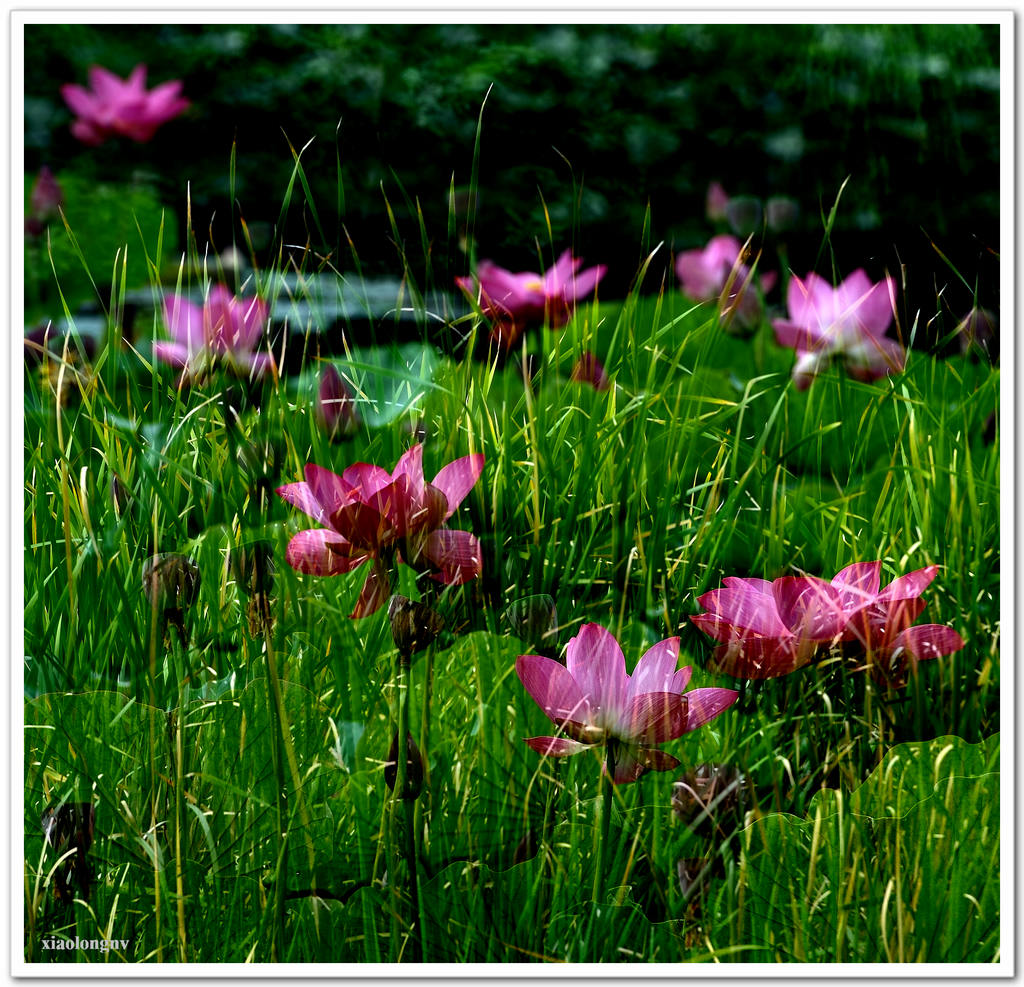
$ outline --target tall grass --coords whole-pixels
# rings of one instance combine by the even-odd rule
[[[404,275],[397,306],[417,313],[423,343],[399,348],[385,319],[372,341],[347,340],[337,361],[355,387],[365,423],[348,442],[330,444],[314,418],[322,279],[338,277],[338,297],[361,285],[339,253],[314,249],[325,233],[297,150],[281,217],[301,188],[311,225],[309,245],[277,244],[251,283],[267,290],[290,274],[288,304],[306,303],[309,321],[285,345],[303,349],[305,370],[254,390],[221,377],[181,390],[167,369],[119,343],[128,254],[110,282],[109,331],[91,368],[54,356],[48,376],[26,373],[25,750],[25,959],[44,963],[73,957],[40,950],[41,935],[131,938],[129,953],[105,961],[303,962],[766,961],[992,961],[998,957],[997,821],[999,654],[999,445],[982,437],[999,400],[998,370],[914,351],[903,374],[865,386],[830,371],[803,394],[788,382],[792,354],[775,346],[767,323],[748,341],[724,334],[715,313],[639,276],[627,299],[583,304],[566,330],[532,338],[533,377],[518,359],[481,361],[435,348],[439,324],[427,300],[452,286],[454,210],[440,259],[413,200],[404,215],[384,203]],[[483,451],[487,467],[451,524],[475,531],[485,547],[484,579],[439,593],[403,569],[401,592],[431,600],[448,626],[432,653],[412,663],[408,694],[417,697],[412,730],[426,758],[429,783],[411,811],[420,889],[411,900],[394,872],[392,796],[382,780],[397,709],[397,658],[384,613],[350,621],[362,576],[302,577],[283,564],[285,544],[304,522],[271,492],[314,462],[338,472],[356,460],[391,467],[419,428],[425,433],[426,475],[458,456]],[[652,642],[678,633],[697,685],[740,686],[741,702],[709,727],[672,744],[686,766],[715,761],[739,767],[754,793],[747,816],[704,838],[671,812],[672,776],[652,774],[619,789],[602,812],[598,757],[543,760],[521,742],[551,728],[514,676],[515,656],[539,645],[512,637],[498,615],[517,599],[547,593],[557,610],[556,652],[586,621],[602,622],[622,641],[630,666]],[[699,594],[729,575],[833,574],[849,562],[882,559],[889,578],[933,563],[943,566],[929,593],[929,621],[954,625],[968,643],[959,654],[919,665],[906,691],[886,693],[847,668],[827,663],[772,682],[739,684],[705,671],[710,646],[689,622]],[[51,896],[57,858],[37,823],[47,805],[92,801],[97,811],[92,884],[68,904]],[[183,651],[170,642],[139,582],[146,557],[171,550],[191,557],[202,575]],[[278,565],[267,619],[256,633],[228,554],[259,539],[270,541]],[[581,350],[595,351],[615,383],[605,392],[569,380]],[[212,278],[192,230],[177,289]],[[706,859],[710,877],[685,894],[676,874],[680,858]],[[144,265],[158,299],[159,246]],[[72,397],[56,398],[53,374],[76,383]],[[456,328],[474,341],[487,330],[471,318]]]

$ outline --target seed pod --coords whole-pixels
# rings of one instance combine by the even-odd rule
[[[174,552],[151,556],[144,565],[142,573],[142,584],[144,592],[151,606],[155,611],[166,631],[169,626],[176,627],[183,644],[187,644],[187,634],[184,624],[184,612],[196,601],[200,583],[200,572],[197,565],[189,558]]]
[[[406,732],[406,768],[405,789],[404,793],[400,793],[400,797],[406,800],[415,800],[421,794],[425,772],[425,761],[413,739],[411,733]],[[394,791],[397,780],[398,750],[399,740],[396,732],[389,750],[388,759],[384,766],[384,777],[389,790]]]
[[[49,807],[42,813],[41,822],[46,844],[54,848],[58,858],[71,851],[77,851],[65,860],[54,873],[54,893],[58,900],[67,904],[75,899],[75,888],[82,899],[87,899],[92,875],[87,855],[92,845],[95,831],[95,808],[90,802],[80,803],[63,803],[55,807]]]
[[[399,594],[394,594],[389,601],[388,612],[393,640],[402,657],[407,659],[420,650],[429,647],[444,628],[444,620],[440,614],[425,604],[413,601]]]
[[[228,559],[228,568],[238,587],[246,596],[269,593],[273,587],[276,568],[273,553],[273,546],[269,541],[261,540],[229,550]]]
[[[745,777],[737,768],[729,765],[702,764],[683,775],[672,786],[672,806],[674,815],[689,826],[694,832],[709,835],[716,831],[727,836],[741,823],[749,800],[749,787]]]
[[[539,649],[553,650],[556,646],[556,640],[558,628],[556,606],[553,598],[547,594],[537,594],[518,599],[509,604],[502,613],[502,620],[514,636]]]

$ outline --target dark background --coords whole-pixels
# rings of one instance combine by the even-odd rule
[[[105,184],[149,185],[178,225],[177,243],[184,244],[188,188],[198,249],[222,250],[232,242],[231,151],[235,142],[235,197],[263,264],[273,263],[281,243],[308,244],[343,270],[354,268],[350,240],[367,275],[412,273],[445,288],[470,265],[458,245],[481,105],[490,86],[481,133],[475,231],[478,254],[514,270],[538,268],[538,244],[546,259],[572,243],[588,263],[608,264],[602,298],[625,295],[647,249],[666,242],[645,286],[673,285],[672,252],[704,244],[715,231],[703,208],[708,181],[720,180],[730,195],[792,197],[801,213],[783,241],[768,233],[765,259],[802,275],[815,266],[826,277],[864,266],[873,277],[906,271],[905,314],[960,316],[975,299],[998,308],[999,28],[968,25],[608,25],[42,25],[26,27],[26,173],[47,162],[56,173]],[[116,139],[95,150],[77,143],[58,87],[67,81],[85,85],[88,65],[100,64],[125,77],[139,61],[149,65],[149,86],[178,77],[193,106],[143,146]],[[319,216],[322,235],[296,187],[284,229],[275,230],[296,151],[314,138],[302,159]],[[823,222],[847,176],[828,251],[822,252]],[[460,214],[449,224],[449,188],[454,181]],[[396,215],[392,229],[384,197]]]

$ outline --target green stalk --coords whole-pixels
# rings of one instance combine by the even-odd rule
[[[178,699],[174,733],[175,789],[174,799],[175,813],[175,839],[174,843],[177,926],[177,945],[180,963],[188,963],[182,845],[184,765],[183,721],[185,713],[185,665],[184,644],[176,632],[172,643]]]
[[[395,793],[395,798],[401,806],[403,831],[403,849],[407,869],[411,908],[410,943],[411,961],[418,962],[420,958],[416,937],[412,935],[412,928],[418,924],[419,912],[418,878],[414,826],[415,800],[407,798],[408,770],[408,756],[407,737],[410,720],[409,702],[410,696],[410,655],[400,654],[398,664],[398,733]]]
[[[603,903],[607,887],[605,870],[607,865],[607,847],[609,842],[613,795],[615,786],[613,779],[615,767],[614,740],[609,739],[606,746],[606,771],[601,778],[601,815],[599,840],[597,851],[594,890],[594,900],[599,905]]]

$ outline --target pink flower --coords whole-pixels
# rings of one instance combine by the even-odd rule
[[[124,80],[98,65],[89,69],[90,90],[74,84],[62,85],[61,93],[66,103],[77,116],[71,127],[73,135],[88,145],[99,145],[109,137],[122,136],[138,142],[149,141],[161,125],[184,111],[191,103],[179,96],[183,83],[179,80],[166,82],[147,92],[145,88],[147,66],[140,64],[134,68],[130,76]]]
[[[940,567],[933,565],[894,579],[884,590],[879,591],[881,562],[854,563],[843,569],[831,582],[837,587],[847,615],[847,623],[843,640],[857,642],[864,650],[867,669],[877,681],[899,687],[906,684],[906,670],[920,661],[953,653],[965,645],[957,630],[945,625],[930,624],[912,625],[926,607],[921,595],[934,579]]]
[[[492,321],[491,338],[505,349],[512,349],[524,330],[543,323],[554,329],[565,326],[579,300],[591,294],[607,269],[602,265],[578,272],[583,260],[574,257],[568,249],[561,256],[555,265],[542,275],[530,272],[513,273],[486,260],[478,264],[475,277],[458,277],[456,282],[469,298],[478,304],[483,314]]]
[[[738,693],[732,689],[702,688],[683,694],[692,674],[690,666],[677,670],[679,638],[666,639],[651,647],[640,659],[631,678],[626,672],[623,653],[614,637],[599,624],[586,624],[566,647],[566,665],[536,654],[519,656],[515,666],[522,683],[547,716],[568,736],[527,738],[526,743],[540,754],[566,757],[597,745],[609,744],[614,767],[613,782],[623,783],[637,780],[646,770],[670,771],[681,762],[653,746],[674,739],[709,722],[736,701]]]
[[[870,669],[902,670],[907,663],[951,653],[964,645],[954,629],[939,625],[911,626],[925,608],[921,595],[935,577],[939,567],[930,566],[894,579],[884,590],[880,590],[881,561],[848,565],[829,582],[812,576],[783,577],[772,582],[754,578],[726,577],[722,588],[705,593],[697,601],[707,612],[690,618],[701,629],[720,642],[712,657],[713,668],[739,678],[759,679],[782,676],[804,666],[829,649],[847,643],[865,652]]]
[[[333,364],[327,363],[321,374],[316,406],[316,415],[318,421],[332,439],[353,434],[359,428],[359,416],[356,410],[352,393]]]
[[[608,390],[610,386],[610,380],[604,367],[594,354],[589,351],[584,351],[572,368],[570,379],[577,382],[588,384],[598,391]]]
[[[750,268],[741,261],[743,246],[737,238],[727,233],[712,238],[705,248],[686,251],[677,256],[676,271],[686,294],[697,301],[721,301],[723,321],[727,321],[734,317],[741,326],[748,328],[756,324],[761,315],[761,301],[756,290],[751,285],[753,274]],[[760,289],[767,293],[774,285],[777,276],[771,272],[760,277]]]
[[[836,288],[812,271],[804,281],[794,276],[790,281],[787,296],[789,319],[772,320],[779,345],[796,348],[797,360],[793,370],[793,379],[798,389],[806,389],[817,375],[825,370],[834,358],[842,360],[848,373],[857,380],[868,382],[903,370],[906,354],[901,344],[884,336],[893,318],[895,301],[895,284],[889,275],[881,282],[872,284],[863,270],[858,269]]]
[[[356,618],[374,613],[390,595],[391,564],[398,556],[410,565],[436,568],[430,578],[455,586],[481,575],[482,568],[480,543],[471,533],[443,527],[476,482],[485,462],[481,453],[464,457],[444,466],[429,484],[424,479],[422,468],[422,445],[416,444],[401,457],[393,472],[364,462],[351,465],[340,476],[311,463],[305,467],[305,481],[279,486],[277,494],[324,526],[296,533],[287,547],[286,560],[296,571],[324,577],[349,572],[370,561],[370,569],[351,617]]]
[[[164,308],[165,323],[173,338],[172,342],[154,342],[153,352],[157,359],[183,370],[183,380],[187,381],[202,376],[217,362],[222,362],[237,373],[257,379],[275,368],[270,353],[254,352],[268,319],[268,306],[259,297],[237,298],[222,284],[211,288],[205,305],[201,307],[178,295],[165,299]]]
[[[822,645],[837,643],[845,631],[846,614],[837,589],[823,580],[809,576],[779,578],[772,582],[758,578],[725,577],[722,588],[703,594],[697,602],[709,612],[690,618],[699,628],[720,642],[711,662],[716,669],[741,678],[769,678],[787,674],[809,663]]]

